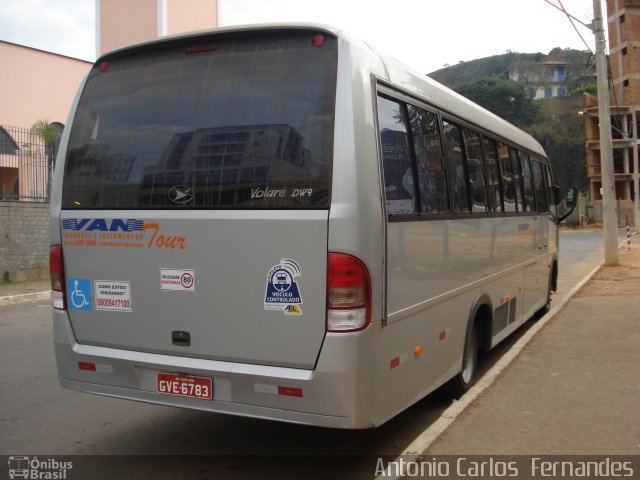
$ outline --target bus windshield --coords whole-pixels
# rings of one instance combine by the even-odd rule
[[[98,209],[123,208],[142,209],[187,208],[328,208],[333,144],[333,126],[337,61],[337,40],[327,35],[320,48],[312,44],[313,32],[254,37],[203,37],[150,47],[117,52],[100,60],[89,74],[71,130],[67,152],[61,208]]]

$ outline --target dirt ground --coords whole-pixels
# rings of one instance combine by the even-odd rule
[[[615,296],[640,295],[640,291],[633,284],[633,279],[640,280],[640,238],[636,236],[632,237],[630,248],[626,243],[619,251],[619,265],[610,267],[603,266],[593,278],[576,294],[576,298],[581,298],[589,296]]]

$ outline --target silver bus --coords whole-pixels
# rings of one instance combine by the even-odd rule
[[[285,24],[230,28],[167,38],[111,52],[98,59],[80,88],[63,135],[54,178],[50,220],[53,329],[60,385],[83,392],[199,410],[337,428],[377,427],[445,383],[459,396],[473,383],[479,350],[490,350],[539,311],[547,310],[558,273],[557,191],[544,150],[532,137],[423,75],[382,54],[340,30],[321,25]]]

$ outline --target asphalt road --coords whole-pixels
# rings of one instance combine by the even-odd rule
[[[438,418],[451,400],[437,391],[377,429],[360,431],[333,430],[176,409],[78,393],[63,389],[58,384],[53,349],[49,302],[31,302],[17,305],[0,306],[0,364],[3,368],[0,384],[0,455],[218,455],[214,458],[204,457],[127,458],[118,474],[119,478],[142,478],[153,471],[154,478],[262,478],[276,474],[282,478],[373,478],[377,455],[396,456],[423,430]],[[561,237],[561,271],[558,297],[564,295],[602,259],[602,232],[562,232]],[[489,368],[517,338],[513,338],[484,359],[483,370]],[[118,461],[94,458],[92,475],[114,467]],[[308,457],[308,455],[338,455],[330,463],[324,457]],[[301,455],[301,457],[278,457],[278,455]]]

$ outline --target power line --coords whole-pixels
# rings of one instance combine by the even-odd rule
[[[547,3],[565,14],[576,32],[586,47],[589,52],[593,53],[593,51],[575,25],[574,20],[578,22],[593,32],[594,29],[593,24],[588,24],[579,19],[568,12],[567,11],[562,3],[562,0],[558,0],[559,6],[553,3],[549,0],[543,0]]]

